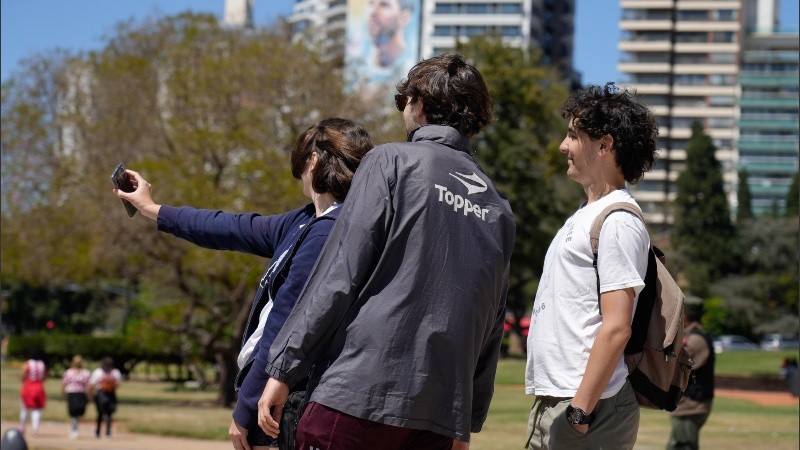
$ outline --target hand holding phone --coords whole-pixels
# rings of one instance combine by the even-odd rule
[[[133,192],[135,189],[122,163],[119,163],[111,174],[111,181],[114,187],[124,192]],[[121,199],[122,202],[129,217],[133,217],[138,210],[135,206],[125,199]]]

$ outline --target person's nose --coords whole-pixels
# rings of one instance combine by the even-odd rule
[[[564,139],[559,146],[559,151],[565,154],[567,153],[569,149],[568,142],[568,138],[565,137]]]

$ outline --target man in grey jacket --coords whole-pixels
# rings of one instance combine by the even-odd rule
[[[483,129],[493,118],[491,97],[479,72],[459,55],[448,54],[421,61],[397,87],[396,106],[403,114],[409,142],[377,146],[363,158],[338,220],[295,307],[272,345],[267,370],[270,378],[259,403],[259,424],[274,437],[289,387],[326,361],[318,384],[299,423],[296,448],[328,450],[429,448],[433,449],[467,448],[471,432],[479,432],[488,412],[501,341],[510,258],[514,246],[515,226],[512,210],[470,155],[468,139]]]

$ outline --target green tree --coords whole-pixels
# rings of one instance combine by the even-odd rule
[[[579,204],[581,193],[580,187],[566,178],[566,161],[557,149],[566,132],[566,124],[559,114],[560,108],[567,96],[567,85],[557,70],[542,63],[538,54],[532,51],[504,46],[498,38],[473,38],[458,49],[479,68],[494,99],[496,122],[473,140],[473,147],[482,166],[498,188],[508,199],[516,219],[516,240],[511,262],[510,284],[508,294],[508,309],[518,319],[526,313],[532,302],[541,273],[545,254],[550,242],[565,218]]]
[[[139,217],[128,219],[111,190],[110,171],[120,160],[153,183],[155,199],[162,203],[274,214],[306,203],[296,181],[290,175],[289,154],[295,137],[314,121],[331,116],[345,116],[361,122],[368,129],[384,130],[389,117],[344,92],[341,70],[323,54],[291,42],[282,30],[239,30],[222,27],[212,15],[183,14],[120,24],[101,50],[85,55],[44,54],[29,60],[22,70],[2,85],[2,264],[0,276],[5,286],[14,281],[35,286],[64,286],[75,284],[99,293],[93,286],[128,286],[135,291],[121,308],[130,312],[135,333],[147,329],[141,322],[180,338],[179,352],[187,365],[199,361],[216,361],[221,369],[220,402],[231,404],[235,361],[257,279],[267,262],[248,255],[207,251],[156,231],[153,223]],[[376,143],[399,137],[382,132],[372,134]],[[395,113],[396,128],[402,135],[402,119]]]
[[[752,201],[752,195],[749,186],[748,173],[746,169],[740,169],[738,176],[738,189],[737,196],[738,200],[737,217],[737,223],[741,223],[745,220],[753,218]]]
[[[692,125],[692,135],[687,145],[686,168],[679,176],[676,182],[677,192],[675,203],[675,221],[672,233],[672,241],[680,254],[679,263],[681,271],[688,281],[690,290],[698,296],[706,297],[709,283],[719,279],[724,275],[736,271],[738,258],[735,246],[735,228],[731,221],[728,203],[724,189],[721,167],[715,155],[716,149],[708,135],[704,133],[702,125],[696,122]]]
[[[786,198],[786,202],[785,217],[798,217],[800,214],[800,172],[795,172],[788,192]]]

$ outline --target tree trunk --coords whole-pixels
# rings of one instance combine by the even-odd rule
[[[231,352],[217,352],[215,356],[219,372],[219,387],[218,402],[225,407],[233,407],[236,401],[236,393],[234,387],[235,379],[238,373],[238,367],[236,363],[236,356],[229,354]]]

